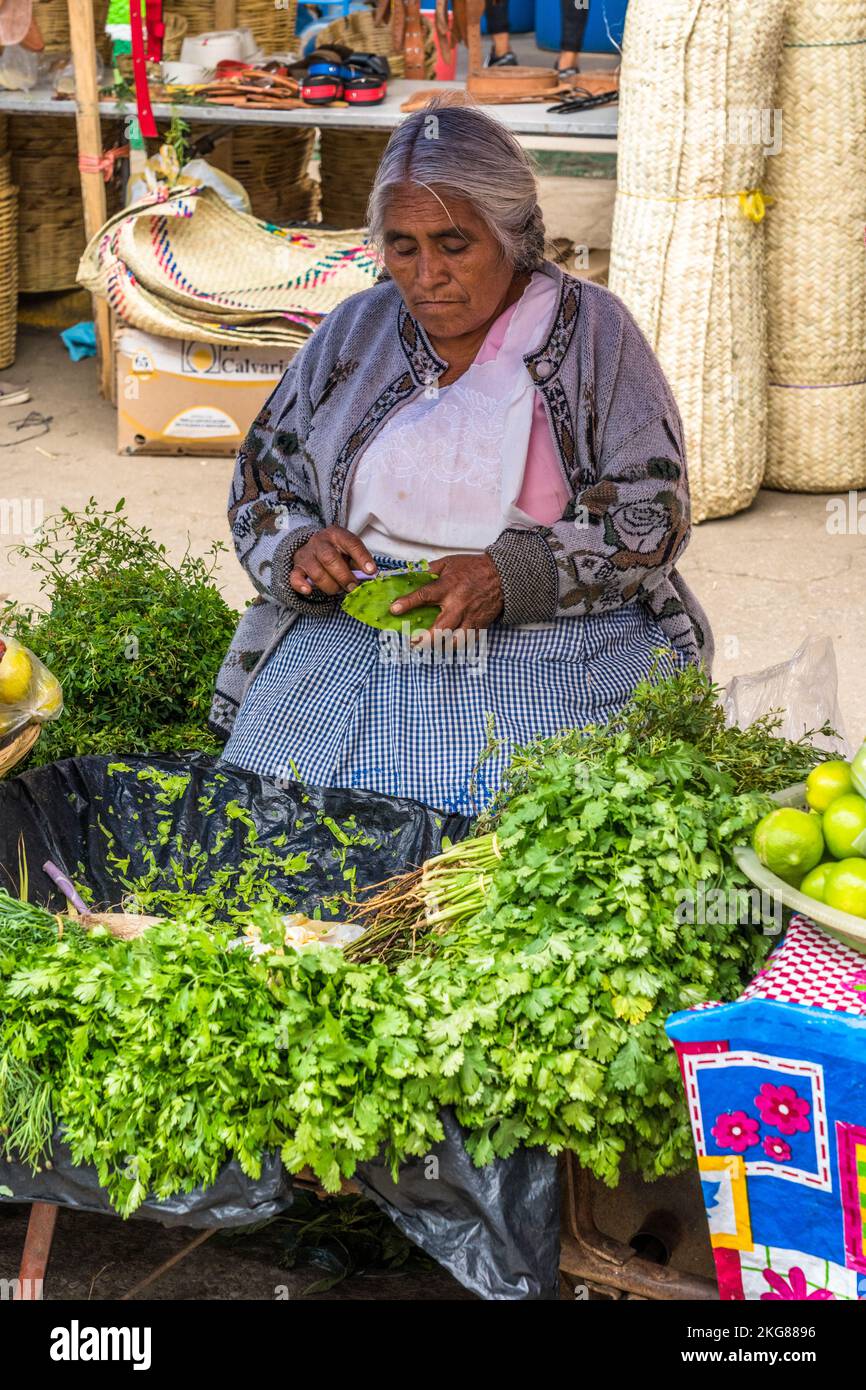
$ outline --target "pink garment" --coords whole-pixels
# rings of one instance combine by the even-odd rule
[[[533,416],[522,488],[516,506],[542,525],[551,525],[560,520],[571,494],[565,482],[541,394],[536,390],[533,405]],[[504,341],[509,324],[518,304],[516,300],[493,323],[475,360],[479,364],[495,359]]]

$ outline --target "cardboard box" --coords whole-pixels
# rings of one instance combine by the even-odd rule
[[[210,456],[233,455],[242,442],[253,419],[289,364],[294,352],[286,349],[250,347],[161,338],[124,326],[116,338],[118,453]]]

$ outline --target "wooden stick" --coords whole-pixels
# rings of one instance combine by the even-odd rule
[[[217,1228],[213,1227],[201,1231],[179,1251],[161,1264],[147,1276],[122,1295],[119,1301],[128,1301],[133,1299],[142,1291],[158,1280],[164,1274],[215,1234]]]
[[[101,158],[103,151],[100,122],[93,7],[92,0],[68,0],[71,53],[75,76],[76,122],[78,152],[95,160]],[[97,358],[100,392],[107,399],[114,400],[113,350],[109,306],[105,300],[94,297],[93,306],[97,345]],[[100,170],[80,173],[86,238],[89,242],[107,220],[107,210],[104,178]]]

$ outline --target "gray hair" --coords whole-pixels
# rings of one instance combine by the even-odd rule
[[[367,213],[370,240],[382,252],[385,209],[393,189],[408,182],[436,188],[471,202],[498,242],[504,256],[517,272],[533,272],[543,259],[545,234],[534,168],[524,149],[501,123],[477,107],[449,104],[440,98],[410,116],[395,129],[384,152],[373,183]]]

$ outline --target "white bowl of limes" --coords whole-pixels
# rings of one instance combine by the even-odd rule
[[[773,895],[785,906],[812,919],[859,950],[866,952],[866,743],[850,764],[835,758],[817,765],[804,782],[774,794],[779,807],[763,818],[754,829],[751,846],[739,846],[734,852],[737,865],[756,886]]]

